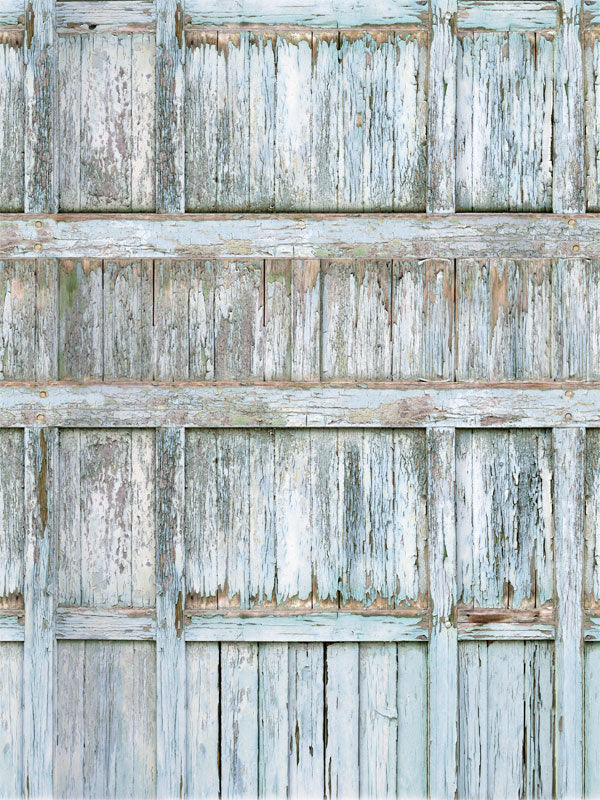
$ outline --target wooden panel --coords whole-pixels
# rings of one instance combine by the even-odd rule
[[[458,793],[460,797],[504,798],[517,796],[532,797],[552,796],[553,778],[553,660],[551,644],[523,643],[461,643],[459,650],[459,705],[460,709]]]
[[[460,37],[458,51],[456,199],[457,209],[462,211],[529,210],[549,211],[552,206],[552,142],[554,46],[552,35],[529,33],[477,33]]]
[[[23,35],[17,30],[0,33],[0,171],[2,175],[2,181],[0,185],[0,212],[18,212],[24,209],[24,125],[24,86]]]
[[[155,525],[154,520],[154,438],[151,431],[64,431],[61,435],[60,458],[61,469],[59,553],[58,563],[59,601],[70,605],[149,606],[154,604]]]
[[[597,721],[600,710],[600,644],[585,645],[585,741],[584,758],[585,770],[584,781],[586,798],[594,798],[600,791],[600,738],[598,734]]]
[[[220,659],[218,643],[212,644],[187,644],[186,649],[187,689],[187,755],[186,759],[187,773],[187,797],[212,798],[219,796],[219,699]]]
[[[425,205],[426,43],[422,34],[341,34],[280,31],[276,34],[220,32],[216,34],[192,31],[188,37],[190,56],[186,71],[186,169],[187,173],[186,206],[189,211],[282,210],[421,210]]]
[[[66,211],[154,211],[155,157],[154,153],[155,85],[155,38],[146,34],[127,34],[95,33],[78,37],[59,37],[59,120],[61,135],[60,157],[61,161],[60,208]]]
[[[324,668],[324,648],[322,644],[290,644],[289,649],[289,691],[288,698],[289,720],[288,737],[289,751],[289,782],[288,797],[300,799],[308,797],[322,796],[324,784],[324,753],[323,730],[324,698],[323,674]]]
[[[84,259],[80,261],[63,260],[59,265],[59,345],[58,368],[60,378],[68,378],[101,377],[103,373],[102,330],[102,261]]]
[[[600,265],[597,260],[592,261],[581,259],[558,259],[555,263],[553,271],[552,301],[553,331],[553,371],[555,379],[597,380],[600,375],[600,338],[598,326],[600,311]]]
[[[0,431],[0,532],[0,591],[0,605],[10,605],[23,594],[25,542],[24,537],[24,470],[23,431],[7,429]]]
[[[585,513],[584,524],[585,546],[584,571],[584,596],[586,607],[597,608],[600,601],[600,459],[600,430],[587,430],[586,434],[585,449]]]
[[[258,708],[259,730],[258,779],[258,796],[264,798],[287,796],[288,780],[288,748],[289,722],[288,703],[281,698],[287,698],[289,669],[287,644],[265,643],[258,646],[258,669],[259,703]]]
[[[234,798],[248,796],[257,796],[258,792],[258,648],[256,644],[234,644],[224,643],[221,647],[221,797]]]
[[[427,649],[421,644],[398,644],[397,649],[397,671],[398,677],[397,698],[398,720],[397,769],[396,793],[399,798],[425,797],[427,793],[427,747],[428,741],[427,718],[423,711],[427,706]]]
[[[326,647],[325,700],[325,795],[328,800],[332,798],[358,797],[360,784],[359,765],[359,726],[360,688],[359,645],[353,644],[333,644]]]
[[[552,600],[554,592],[554,577],[552,479],[553,470],[551,437],[549,431],[464,431],[457,434],[457,526],[459,573],[459,598],[464,604],[494,608],[503,606],[516,608],[542,606]]]
[[[23,645],[19,643],[1,643],[0,648],[0,667],[2,678],[0,685],[0,798],[14,798],[21,795],[23,783],[23,753],[22,749],[23,721],[22,712],[23,690],[22,680],[23,670]]]
[[[147,642],[97,642],[60,642],[57,647],[57,704],[54,794],[58,798],[85,797],[152,797],[156,790],[156,657],[154,644]]]

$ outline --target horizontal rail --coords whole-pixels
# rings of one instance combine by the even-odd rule
[[[271,215],[258,214],[166,215],[88,214],[55,216],[0,214],[0,257],[129,258],[277,258],[469,258],[600,257],[600,214],[572,215],[548,214],[455,214],[451,215],[415,214],[282,214]]]
[[[423,642],[429,639],[430,611],[422,610],[419,614],[413,609],[385,614],[368,612],[299,612],[271,609],[266,611],[187,612],[184,616],[184,639],[189,642],[276,642]],[[57,611],[55,629],[58,640],[153,641],[157,638],[154,610],[147,608],[110,608],[62,607]],[[543,613],[506,609],[499,610],[477,609],[482,619],[486,617],[492,621],[475,621],[478,614],[458,613],[458,638],[462,641],[505,641],[552,640],[556,637],[553,612],[545,609]],[[0,642],[19,642],[24,640],[24,614],[22,610],[0,612]],[[600,641],[600,617],[588,617],[585,640],[591,642]]]
[[[445,383],[408,385],[360,383],[351,385],[259,384],[81,384],[57,383],[53,384],[0,384],[0,427],[41,426],[74,427],[127,427],[144,428],[173,426],[211,428],[425,427],[440,425],[462,428],[531,428],[581,425],[591,427],[600,426],[600,386],[559,384],[487,386]]]

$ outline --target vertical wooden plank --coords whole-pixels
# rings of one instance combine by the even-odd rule
[[[58,429],[38,428],[26,428],[24,436],[25,498],[25,526],[26,548],[24,590],[25,616],[25,630],[23,672],[23,739],[24,788],[27,797],[50,796],[53,790],[53,782],[55,646],[54,630],[56,595],[56,489],[58,446]]]
[[[523,795],[527,797],[551,797],[553,787],[554,726],[554,691],[553,670],[554,648],[550,642],[524,642],[525,708],[525,739],[524,746],[525,768]]]
[[[311,141],[312,33],[285,32],[278,35],[276,43],[276,101],[275,124],[275,210],[310,210]]]
[[[427,648],[424,644],[402,643],[397,645],[397,699],[398,721],[397,766],[397,797],[406,799],[427,796],[427,744],[428,738],[426,709],[427,705]]]
[[[219,543],[217,537],[217,510],[218,506],[217,491],[217,432],[210,430],[190,429],[186,435],[186,522],[185,541],[186,563],[186,585],[188,596],[193,594],[195,604],[217,608]],[[226,486],[221,486],[222,496],[226,491]]]
[[[360,673],[360,711],[359,734],[360,770],[360,796],[383,798],[396,797],[398,716],[397,697],[397,646],[393,644],[369,644],[359,645]]]
[[[15,30],[3,32],[0,36],[0,172],[2,176],[0,187],[0,211],[5,212],[21,212],[24,206],[24,186],[23,182],[24,164],[24,131],[23,127],[24,113],[24,75],[23,52],[23,35],[21,31]]]
[[[264,315],[263,280],[263,262],[257,261],[244,262],[232,261],[221,263],[215,277],[214,312],[214,363],[215,376],[217,380],[263,378],[264,373],[263,350],[263,319]]]
[[[455,496],[455,431],[451,428],[431,428],[427,430],[428,464],[428,509],[430,598],[432,613],[429,653],[429,791],[431,797],[454,797],[457,786],[458,655],[455,609],[457,598]]]
[[[600,208],[600,58],[600,39],[597,28],[595,27],[585,31],[584,36],[584,112],[585,134],[585,174],[586,184],[585,189],[587,212],[597,212]]]
[[[65,260],[59,262],[59,337],[58,370],[60,379],[78,379],[103,376],[102,285],[102,262],[98,260],[84,259],[75,261]]]
[[[312,97],[310,195],[310,209],[314,212],[337,211],[338,177],[339,115],[340,79],[341,75],[339,49],[339,33],[335,32],[314,32],[312,39]]]
[[[338,453],[338,430],[315,429],[310,431],[311,505],[313,591],[313,608],[329,607],[337,610],[338,606],[343,566],[342,556],[343,528],[343,512],[340,491],[343,484],[343,462]]]
[[[353,262],[324,262],[322,269],[322,379],[347,378],[388,380],[391,372],[391,263],[382,261],[370,262],[357,261]]]
[[[315,259],[309,260],[293,260],[292,265],[292,299],[291,303],[292,323],[291,368],[290,379],[294,381],[314,381],[320,379],[321,359],[321,343],[320,339],[321,315],[321,282],[320,261]]]
[[[277,565],[276,555],[275,502],[275,439],[272,430],[257,430],[252,432],[249,438],[249,594],[252,602],[270,604],[274,602]]]
[[[553,266],[552,281],[553,367],[553,378],[559,380],[587,380],[589,360],[592,352],[589,324],[589,311],[590,303],[595,297],[595,292],[590,294],[590,279],[591,263],[586,259],[556,259]]]
[[[338,197],[338,211],[363,211],[363,158],[364,134],[363,121],[366,109],[364,88],[365,84],[366,57],[365,38],[361,32],[348,31],[340,33],[341,87],[339,135],[340,139],[338,147],[339,158]]]
[[[21,643],[3,642],[0,646],[0,670],[3,678],[0,684],[0,798],[15,798],[23,795],[23,753],[22,749],[23,733],[22,727],[23,723],[22,709],[23,693],[22,677],[23,673],[23,647]]]
[[[555,654],[556,774],[555,778],[556,796],[562,798],[581,796],[583,787],[583,707],[582,628],[584,459],[585,431],[580,428],[554,429],[554,495],[555,517],[556,601],[557,620]]]
[[[183,797],[185,791],[186,673],[183,612],[185,595],[184,572],[184,509],[185,501],[184,492],[185,430],[176,428],[156,430],[156,625],[157,685],[157,798]]]
[[[432,0],[430,5],[432,21],[432,36],[430,44],[430,53],[428,107],[428,152],[427,213],[453,213],[455,209],[455,168],[456,68],[456,26],[457,0]]]
[[[249,207],[254,211],[273,211],[275,201],[275,114],[276,104],[275,87],[276,83],[275,64],[275,49],[276,35],[268,33],[255,34],[251,33],[249,40]]]
[[[259,743],[258,738],[259,726],[257,722],[259,704],[258,693],[258,644],[237,644],[223,642],[221,649],[221,798],[256,797],[258,793],[258,765]]]
[[[54,754],[54,797],[61,798],[84,797],[84,754],[85,748],[84,731],[85,651],[86,643],[81,641],[58,641],[57,648],[56,688],[57,692],[56,711],[56,744]],[[63,440],[61,435],[61,450]]]
[[[219,796],[219,743],[220,739],[219,726],[219,643],[188,643],[186,647],[187,681],[187,797],[211,799]]]
[[[59,302],[58,279],[58,263],[56,259],[36,259],[36,315],[35,338],[35,375],[37,381],[54,380],[58,378],[58,308]]]
[[[25,65],[25,124],[24,145],[25,189],[24,207],[25,213],[58,213],[58,182],[56,129],[57,125],[57,62],[58,58],[55,25],[55,0],[28,0],[25,15],[24,57]]]
[[[459,649],[459,741],[458,764],[458,796],[462,798],[487,798],[488,774],[488,710],[487,693],[488,689],[487,668],[488,642],[462,642]]]
[[[155,605],[155,544],[156,528],[154,498],[154,490],[155,438],[151,430],[135,429],[130,432],[131,442],[130,482],[131,524],[131,547],[132,551],[131,570],[131,602],[134,607],[142,606],[146,607]]]
[[[329,799],[359,797],[359,645],[355,643],[327,645],[325,657],[325,798]]]
[[[600,733],[597,723],[600,710],[600,644],[586,644],[585,649],[585,755],[584,759],[585,767],[585,798],[596,798],[600,793]]]
[[[23,595],[25,541],[24,534],[24,513],[23,480],[24,468],[23,431],[18,429],[5,429],[0,432],[0,532],[0,593],[0,604],[9,603]]]
[[[217,45],[218,51],[217,76],[217,204],[220,211],[236,211],[247,210],[249,197],[250,127],[249,129],[249,87],[250,83],[249,34],[243,31],[233,33],[219,32]]]
[[[393,207],[394,191],[394,133],[395,113],[409,112],[408,108],[400,110],[395,108],[394,100],[396,56],[393,34],[384,32],[365,34],[367,53],[366,65],[364,131],[366,146],[363,151],[364,172],[363,177],[363,210],[391,211]]]
[[[58,127],[60,142],[58,157],[59,163],[59,206],[61,211],[78,211],[81,207],[81,56],[83,36],[63,36],[58,38]]]
[[[293,331],[292,326],[292,268],[293,262],[289,260],[278,259],[265,261],[264,336],[264,380],[269,381],[280,379],[290,379]]]
[[[320,644],[289,644],[289,682],[288,701],[289,725],[288,732],[289,780],[288,797],[300,800],[307,797],[324,797],[324,754],[323,731],[324,696],[323,674],[324,662],[324,646]]]
[[[82,37],[80,73],[81,91],[80,206],[75,210],[90,211],[131,211],[131,178],[132,110],[131,103],[132,35],[98,34]]]
[[[155,36],[150,34],[137,34],[131,36],[131,134],[130,155],[131,159],[130,188],[131,197],[130,206],[132,211],[155,211],[155,199],[156,170],[155,153],[156,85],[156,47]]]
[[[585,213],[584,136],[583,56],[580,30],[582,5],[578,0],[559,0],[559,24],[556,41],[555,72],[554,151],[553,180],[553,212],[558,213]]]
[[[184,0],[156,0],[155,8],[156,18],[156,212],[161,213],[177,213],[185,211],[185,148],[184,125],[184,98],[185,92],[184,69],[185,59]]]
[[[393,261],[392,309],[392,380],[451,380],[454,375],[454,283],[455,279],[454,261],[438,259],[419,261]]]
[[[258,647],[258,728],[259,742],[258,765],[258,797],[263,798],[286,797],[288,788],[288,750],[287,741],[289,725],[287,696],[288,692],[288,645],[284,643],[260,643]]]
[[[194,212],[215,210],[217,202],[217,154],[218,150],[217,137],[218,124],[217,89],[217,31],[192,30],[187,32],[187,50],[185,68],[185,174],[186,210]]]
[[[146,380],[152,378],[153,264],[150,260],[128,262],[116,261],[104,261],[103,296],[103,333],[104,379],[128,378],[134,380]]]
[[[394,87],[393,133],[394,137],[393,192],[393,206],[395,211],[408,212],[424,211],[426,200],[427,166],[427,84],[428,50],[425,33],[420,32],[406,36],[395,35],[395,60],[392,64]]]
[[[57,549],[58,573],[57,577],[58,591],[58,602],[67,605],[81,605],[82,588],[81,573],[81,529],[82,525],[81,514],[81,442],[83,431],[64,429],[59,432],[59,480],[58,513],[59,529]],[[69,662],[70,656],[66,654],[65,659]]]

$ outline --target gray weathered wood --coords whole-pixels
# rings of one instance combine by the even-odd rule
[[[72,260],[67,259],[59,262],[58,273],[59,310],[58,331],[58,374],[60,378],[74,378],[101,377],[103,373],[103,270],[101,261],[93,259]]]
[[[5,212],[18,212],[24,209],[24,186],[23,182],[24,162],[24,75],[23,52],[23,32],[18,29],[0,34],[0,167],[2,178],[0,189],[0,211]]]
[[[24,447],[22,430],[14,429],[0,430],[0,529],[2,533],[0,542],[0,605],[14,605],[23,595],[25,555],[24,499],[22,488],[22,479],[24,467]]]
[[[559,799],[581,796],[583,785],[583,638],[582,611],[583,581],[583,516],[585,431],[579,427],[553,431],[554,445],[554,478],[556,593],[557,620],[555,662],[556,732],[556,794]]]
[[[289,780],[288,797],[298,800],[308,797],[322,796],[325,782],[324,769],[325,764],[323,735],[324,695],[323,675],[324,665],[324,647],[321,643],[290,644],[288,649],[289,655],[288,711],[289,725],[288,730]]]
[[[398,722],[397,763],[397,797],[406,799],[427,796],[428,720],[422,710],[427,704],[428,679],[427,674],[427,647],[421,644],[403,643],[397,645],[397,700]]]
[[[514,0],[490,0],[484,4],[476,0],[458,0],[458,29],[473,29],[489,31],[519,31],[552,30],[556,28],[558,3],[551,0],[527,0],[527,2],[514,2]]]
[[[25,124],[24,147],[24,172],[25,178],[24,207],[25,213],[56,213],[58,209],[57,78],[57,64],[58,58],[55,25],[55,0],[31,0],[27,5],[25,17],[24,57],[25,63]]]
[[[187,679],[187,747],[186,756],[187,778],[187,797],[212,799],[219,796],[219,702],[220,646],[216,643],[211,644],[187,644],[186,649]]]
[[[24,435],[24,493],[26,546],[24,588],[25,619],[23,673],[23,774],[24,786],[28,795],[34,797],[52,796],[55,699],[55,641],[54,634],[56,595],[56,486],[58,478],[58,430],[49,428],[26,429]]]
[[[457,428],[516,428],[563,427],[575,424],[596,427],[600,426],[600,389],[594,384],[581,387],[574,383],[510,386],[506,384],[494,386],[441,383],[430,385],[366,384],[354,387],[346,383],[325,385],[255,384],[243,385],[202,386],[197,384],[137,386],[133,384],[43,384],[3,385],[0,427],[47,424],[62,427],[151,427],[162,426],[248,428],[403,427],[445,426],[450,422]],[[47,396],[40,396],[40,388]]]
[[[281,700],[288,697],[288,676],[289,672],[288,655],[288,645],[284,643],[261,643],[258,650],[259,690],[258,716],[259,720],[258,789],[258,797],[266,798],[287,796],[288,780],[288,736],[289,730],[288,703]]]
[[[360,685],[359,672],[359,645],[355,643],[345,643],[326,646],[325,657],[325,723],[326,735],[325,758],[325,798],[359,797],[359,689]]]
[[[0,256],[68,258],[241,258],[245,260],[267,258],[475,258],[504,258],[581,257],[600,258],[600,215],[591,214],[578,216],[538,214],[382,215],[287,215],[282,213],[271,217],[262,215],[166,216],[89,215],[48,217],[0,215]]]
[[[224,643],[221,647],[221,715],[220,747],[221,765],[221,796],[225,798],[233,798],[258,795],[258,773],[259,731],[257,723],[259,701],[258,694],[258,645]]]
[[[186,668],[183,618],[185,593],[184,574],[184,502],[184,476],[185,432],[179,428],[163,428],[156,431],[156,615],[157,695],[157,797],[181,797],[185,789],[186,763],[185,759],[186,711]]]
[[[585,797],[594,797],[600,790],[600,738],[598,734],[597,720],[600,709],[600,676],[599,669],[600,647],[596,644],[586,646],[585,651],[585,750],[584,754],[585,774]]]
[[[184,69],[185,59],[184,0],[155,0],[156,26],[156,208],[158,212],[176,213],[185,211],[184,104]]]
[[[0,687],[0,796],[9,798],[21,796],[23,791],[23,754],[21,745],[23,732],[22,700],[23,646],[15,643],[0,644],[0,666],[3,677]]]
[[[453,428],[428,429],[428,509],[430,597],[432,612],[429,655],[429,792],[432,797],[454,797],[457,785],[458,701],[458,653],[456,613],[457,587],[455,507],[455,432]]]
[[[427,211],[434,214],[451,213],[455,211],[455,173],[456,169],[455,154],[456,96],[456,55],[457,51],[456,28],[457,0],[431,0],[430,9],[432,20],[432,36],[430,48],[428,111],[429,115],[428,136]]]
[[[56,0],[56,25],[58,33],[63,34],[100,33],[105,31],[136,32],[149,31],[154,29],[155,23],[154,3],[150,0],[111,0],[110,6],[90,0]]]
[[[557,35],[555,65],[554,159],[553,174],[553,211],[557,213],[576,213],[585,211],[584,126],[583,54],[580,29],[582,5],[578,0],[558,0],[560,22]]]

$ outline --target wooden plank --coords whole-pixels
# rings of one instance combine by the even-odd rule
[[[359,693],[360,689],[359,672],[359,645],[355,643],[327,645],[325,653],[325,797],[329,800],[333,798],[359,797]]]
[[[455,209],[455,173],[456,169],[455,154],[456,84],[456,53],[457,49],[456,30],[457,0],[430,0],[432,31],[430,45],[428,111],[428,134],[427,213],[453,213]]]
[[[256,211],[272,211],[275,206],[275,131],[276,109],[276,70],[275,66],[276,34],[267,32],[263,34],[251,33],[249,40],[249,188],[248,207]]]
[[[321,33],[317,31],[312,35],[312,85],[311,90],[312,100],[310,174],[310,207],[312,211],[329,212],[338,210],[338,201],[339,148],[341,115],[340,103],[341,93],[341,69],[338,31]]]
[[[585,148],[585,183],[586,207],[588,211],[594,212],[600,210],[600,188],[599,184],[600,168],[600,115],[599,111],[600,99],[600,40],[597,29],[584,31],[584,100]]]
[[[258,683],[259,689],[258,710],[259,740],[258,767],[258,797],[263,798],[281,797],[287,796],[288,780],[288,738],[289,726],[287,697],[289,668],[288,659],[288,645],[284,643],[263,643],[258,646]]]
[[[324,768],[325,763],[323,733],[324,699],[323,671],[324,667],[324,645],[315,643],[290,644],[288,652],[289,667],[288,712],[289,719],[288,738],[288,770],[289,782],[288,797],[300,799],[308,797],[323,797],[325,783]]]
[[[453,261],[440,259],[423,261],[393,261],[392,307],[392,380],[452,380],[454,376],[455,348],[455,266]]]
[[[59,289],[59,320],[58,373],[60,378],[73,378],[77,379],[93,377],[97,378],[103,376],[103,336],[102,295],[103,270],[101,261],[86,259],[74,261],[67,259],[59,263],[58,283]]]
[[[0,257],[103,258],[165,258],[169,257],[242,259],[283,258],[365,259],[408,258],[485,258],[600,257],[600,215],[518,214],[403,215],[287,215],[282,213],[275,216],[251,215],[229,215],[172,217],[148,215],[91,215],[40,217],[7,214],[0,217]]]
[[[553,785],[554,728],[554,649],[551,645],[526,642],[524,648],[525,700],[525,771],[524,792],[525,796],[551,796]]]
[[[156,205],[155,196],[156,170],[155,147],[156,93],[156,47],[154,35],[139,34],[131,37],[131,134],[130,151],[131,163],[130,182],[131,210],[136,212],[141,211],[154,211]]]
[[[555,655],[556,737],[556,794],[558,798],[580,796],[583,788],[583,670],[582,660],[583,528],[584,474],[584,430],[579,427],[554,431],[554,480],[556,587],[557,622]]]
[[[24,196],[24,209],[26,213],[56,213],[58,209],[58,142],[56,138],[57,128],[57,46],[55,28],[55,0],[32,0],[28,3],[25,15],[24,58],[25,68],[25,105],[24,164],[25,185]]]
[[[363,615],[346,612],[337,613],[325,612],[310,614],[295,614],[291,616],[272,615],[266,616],[228,616],[212,612],[207,612],[200,614],[191,614],[186,625],[186,641],[272,642],[277,641],[300,642],[371,642],[426,641],[428,637],[427,623],[422,615],[406,617],[378,615]]]
[[[558,0],[560,22],[556,38],[554,132],[553,199],[552,210],[556,213],[573,213],[584,212],[586,208],[584,160],[584,118],[583,57],[580,26],[582,5],[578,0]]]
[[[24,503],[22,478],[24,471],[23,432],[19,430],[0,430],[0,529],[2,533],[0,540],[0,605],[13,605],[23,596],[25,543],[24,528]]]
[[[11,611],[3,610],[0,614],[0,642],[24,642],[24,611],[16,609]]]
[[[457,598],[455,500],[455,431],[451,427],[427,430],[428,476],[428,508],[430,599],[432,611],[429,651],[429,792],[432,797],[451,797],[455,795],[457,786],[458,705],[458,651],[455,609]]]
[[[181,796],[185,786],[186,764],[185,738],[186,732],[186,670],[183,611],[185,594],[184,571],[184,503],[185,481],[184,475],[185,433],[181,428],[164,428],[156,430],[156,584],[157,676],[157,796]]]
[[[551,437],[548,431],[481,431],[458,432],[456,458],[457,492],[458,588],[460,601],[468,606],[497,608],[501,607],[530,608],[551,602],[554,594],[553,520],[552,497],[552,454]]]
[[[395,646],[390,644],[361,644],[359,649],[360,693],[359,745],[360,757],[360,788],[362,796],[383,798],[396,797],[397,764],[398,712],[397,699],[397,651]]]
[[[185,148],[184,125],[184,93],[185,89],[184,70],[185,59],[184,0],[156,0],[155,6],[156,20],[156,211],[164,213],[177,213],[185,211]]]
[[[24,166],[24,74],[23,51],[23,32],[15,30],[0,34],[0,168],[3,178],[0,187],[0,211],[5,212],[18,212],[24,209],[24,186],[23,182]]]
[[[81,80],[80,76],[82,43],[82,37],[71,37],[59,36],[58,41],[58,127],[61,145],[59,149],[59,207],[62,212],[81,209]]]
[[[427,724],[427,716],[424,710],[427,706],[427,649],[424,645],[403,643],[397,646],[397,698],[398,720],[397,765],[397,797],[402,798],[426,797],[427,793],[427,753],[428,747]]]
[[[599,511],[600,495],[600,430],[587,430],[585,440],[585,507],[584,530],[585,544],[584,567],[584,606],[589,608],[591,612],[597,611],[600,598],[600,517]],[[587,629],[585,635],[587,639],[589,633]]]
[[[152,0],[111,0],[110,8],[93,0],[56,0],[56,25],[58,33],[62,34],[101,33],[105,31],[136,32],[151,30],[155,27],[155,14]]]
[[[54,773],[54,793],[56,797],[84,797],[84,756],[85,744],[84,737],[85,643],[78,641],[57,643],[57,698],[55,762]]]
[[[600,389],[592,384],[583,389],[572,383],[522,387],[440,384],[425,388],[419,385],[375,384],[354,387],[342,384],[317,386],[288,384],[240,386],[222,384],[214,386],[186,385],[85,384],[56,384],[3,385],[3,402],[0,411],[0,427],[47,424],[62,427],[152,427],[175,424],[183,427],[268,428],[321,428],[331,426],[344,428],[445,426],[450,422],[457,428],[517,428],[562,427],[575,424],[594,427],[600,426]]]
[[[105,608],[84,607],[82,608],[61,606],[56,614],[56,639],[87,640],[135,641],[152,640],[156,639],[156,632],[154,616],[151,612],[143,608],[121,608],[117,607]]]
[[[552,30],[556,28],[557,22],[558,3],[550,0],[529,0],[525,3],[517,3],[512,0],[491,0],[483,5],[477,0],[459,0],[457,24],[460,30],[473,29],[488,31],[523,31]]]
[[[220,661],[219,644],[187,644],[186,649],[187,679],[187,733],[186,737],[187,797],[207,798],[219,797],[219,668]]]
[[[552,287],[553,349],[553,376],[559,380],[572,378],[586,380],[592,380],[598,372],[598,354],[594,324],[597,318],[598,308],[598,271],[597,264],[583,259],[558,259],[554,264]]]
[[[258,777],[259,729],[257,721],[259,703],[258,692],[258,645],[224,643],[221,647],[221,712],[220,716],[221,726],[220,750],[221,770],[221,796],[225,798],[233,798],[258,795]]]
[[[186,589],[188,593],[188,605],[192,595],[195,602],[200,602],[202,607],[217,607],[219,551],[217,545],[218,539],[217,502],[217,463],[218,453],[217,444],[218,432],[211,430],[191,430],[186,433],[185,477],[186,518],[185,540],[186,564]]]
[[[585,770],[585,796],[591,798],[597,795],[600,790],[600,739],[596,722],[600,708],[600,646],[597,644],[585,646],[585,752],[584,756]]]
[[[56,495],[58,444],[58,430],[49,428],[24,429],[24,482],[25,536],[26,544],[24,590],[25,620],[23,672],[23,783],[31,796],[51,796],[53,789],[53,771],[55,692],[55,641],[54,634],[56,591]]]
[[[249,451],[250,465],[249,488],[250,565],[249,576],[249,593],[253,603],[271,605],[275,599],[277,562],[276,557],[276,523],[275,492],[276,482],[275,471],[276,457],[275,438],[272,431],[254,431],[249,438]]]
[[[257,25],[278,25],[334,28],[339,27],[363,27],[367,25],[389,25],[402,24],[419,26],[424,22],[426,15],[426,4],[420,0],[377,0],[366,5],[349,0],[327,0],[322,3],[316,3],[312,0],[303,0],[299,2],[292,0],[242,0],[231,6],[225,6],[215,0],[187,0],[186,13],[190,18],[191,24],[196,26]]]
[[[214,372],[216,380],[264,378],[263,347],[264,295],[263,263],[256,261],[231,261],[216,270],[214,296]]]
[[[23,0],[4,0],[0,14],[0,24],[8,26],[20,24],[22,25],[24,21],[24,4]]]
[[[15,643],[0,644],[0,667],[3,679],[0,685],[0,795],[7,798],[21,796],[23,789],[23,755],[21,746],[23,731],[22,699],[23,689],[22,683],[23,665],[23,645]]]
[[[458,796],[463,797],[487,797],[488,775],[488,742],[487,663],[488,649],[486,643],[466,643],[459,646],[459,711]]]

